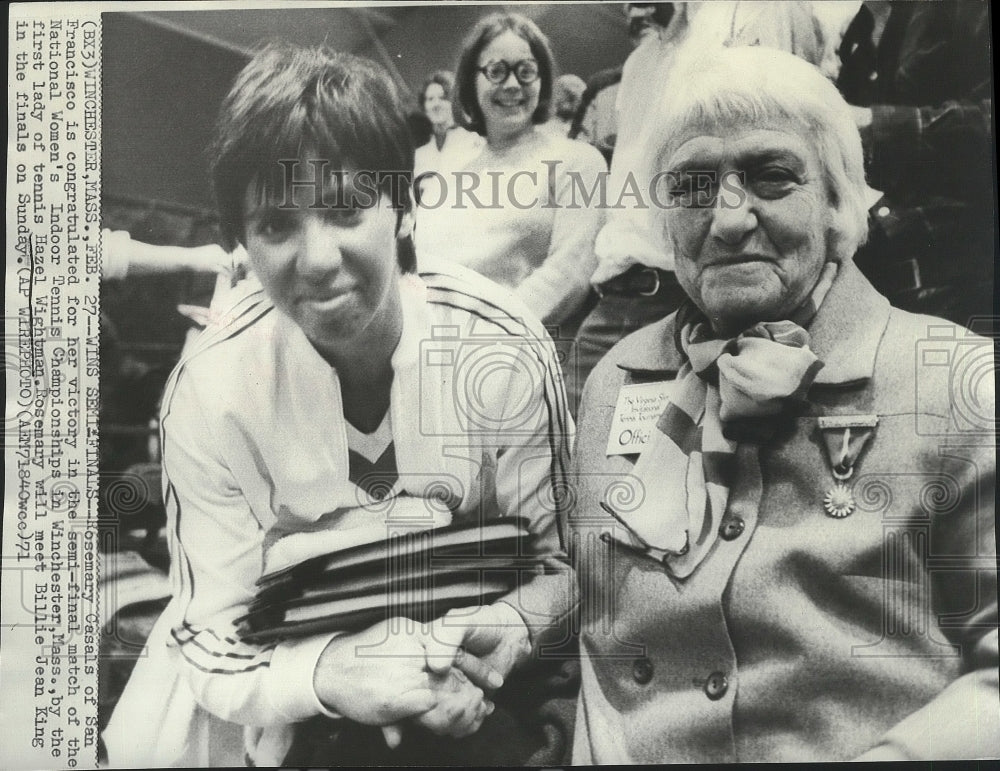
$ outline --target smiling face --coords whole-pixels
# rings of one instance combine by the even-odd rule
[[[476,73],[476,91],[478,104],[483,115],[487,138],[494,139],[518,134],[532,126],[532,117],[538,106],[541,86],[541,78],[527,85],[521,85],[512,70],[502,84],[491,83],[482,72]],[[528,41],[511,31],[506,31],[487,44],[479,54],[477,66],[483,67],[492,62],[505,61],[511,66],[523,60],[535,58]]]
[[[686,293],[708,317],[717,333],[736,334],[754,323],[785,318],[804,301],[817,282],[831,247],[834,210],[825,186],[820,161],[812,147],[798,134],[770,127],[724,126],[685,135],[667,160],[664,170],[670,174],[671,205],[666,212],[666,224],[674,247],[677,277]],[[700,201],[697,189],[709,190],[709,179],[718,180]]]
[[[444,87],[440,83],[432,82],[425,89],[423,97],[423,106],[424,112],[435,128],[449,128],[453,123],[452,104],[446,95]]]
[[[347,182],[339,193],[330,186],[324,194],[325,208],[313,208],[315,190],[305,185],[296,186],[291,207],[283,207],[269,195],[264,201],[251,187],[244,200],[246,220],[245,244],[253,268],[270,298],[280,310],[293,319],[320,353],[334,355],[370,335],[378,335],[393,329],[401,317],[398,284],[400,273],[396,255],[397,215],[388,198],[368,189],[356,190]],[[356,206],[339,205],[353,200]]]

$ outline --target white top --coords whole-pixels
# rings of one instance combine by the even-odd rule
[[[591,279],[595,285],[605,282],[637,263],[669,270],[674,268],[673,255],[652,235],[649,217],[649,174],[644,156],[645,146],[643,132],[656,114],[660,95],[667,92],[666,79],[674,64],[678,48],[688,31],[685,13],[677,11],[668,28],[659,34],[647,34],[626,61],[616,97],[615,108],[618,129],[609,177],[609,209],[606,223],[597,236],[595,246],[598,265]],[[638,190],[645,205],[639,205],[630,190]]]
[[[297,325],[258,292],[246,294],[226,316],[229,322],[208,327],[175,370],[165,390],[161,413],[165,499],[173,597],[152,634],[104,736],[112,765],[135,767],[234,761],[208,754],[246,725],[246,750],[261,764],[278,764],[291,741],[293,723],[326,712],[313,690],[313,670],[332,634],[257,646],[237,641],[233,621],[247,611],[270,548],[283,535],[309,530],[326,514],[331,527],[374,527],[391,516],[392,506],[372,498],[349,480],[348,435],[337,372],[317,353]],[[454,521],[521,515],[529,519],[535,547],[550,574],[533,576],[510,601],[523,615],[530,631],[548,626],[570,600],[555,509],[573,435],[554,345],[522,305],[505,300],[489,282],[460,269],[404,277],[400,284],[404,316],[402,336],[391,362],[394,370],[389,413],[400,489],[416,501],[442,495]],[[437,506],[428,506],[428,523],[437,523]]]
[[[435,257],[459,263],[510,289],[546,324],[557,324],[567,319],[580,305],[589,291],[588,280],[596,265],[592,245],[604,218],[598,195],[587,201],[594,187],[606,182],[606,164],[599,152],[587,144],[535,130],[514,146],[498,152],[487,146],[477,158],[456,175],[447,178],[446,196],[427,200],[418,213],[415,240],[418,264]]]
[[[436,184],[434,179],[417,180],[422,174],[435,173],[447,176],[452,172],[463,168],[478,156],[485,144],[485,140],[482,136],[458,126],[453,126],[446,134],[442,148],[438,148],[436,138],[432,136],[429,142],[416,149],[414,160],[414,184],[424,191],[429,185]]]
[[[115,231],[105,228],[102,232],[102,256],[101,271],[102,279],[109,280],[122,279],[127,275],[130,262],[130,252],[133,243],[129,233],[125,231]]]

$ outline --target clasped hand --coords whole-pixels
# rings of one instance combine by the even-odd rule
[[[388,745],[397,746],[402,737],[399,722],[408,719],[437,734],[459,738],[475,733],[494,708],[487,695],[496,689],[527,649],[527,631],[515,610],[484,606],[451,612],[429,626],[398,618],[382,622],[361,633],[339,637],[330,642],[319,658],[314,676],[314,687],[319,698],[329,708],[360,723],[382,726]]]

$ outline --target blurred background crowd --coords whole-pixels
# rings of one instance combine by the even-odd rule
[[[870,234],[855,261],[880,292],[902,309],[939,316],[991,335],[996,234],[989,6],[979,0],[928,2],[721,2],[597,3],[502,6],[465,5],[107,13],[103,18],[103,224],[105,231],[101,396],[102,502],[108,547],[130,554],[102,579],[119,584],[106,617],[122,612],[116,635],[105,640],[106,655],[119,656],[120,666],[102,667],[103,725],[151,622],[167,596],[162,574],[169,560],[159,530],[165,518],[159,495],[157,408],[162,386],[189,336],[199,332],[246,272],[240,252],[226,253],[220,244],[204,153],[218,105],[256,44],[277,37],[303,44],[322,43],[376,60],[389,71],[409,104],[418,191],[425,205],[416,210],[416,258],[451,258],[512,289],[550,329],[559,349],[573,409],[589,370],[618,340],[674,311],[684,297],[673,273],[673,256],[656,245],[642,207],[567,206],[575,178],[591,184],[606,173],[612,202],[633,178],[643,188],[642,131],[686,58],[711,46],[756,45],[784,49],[818,66],[853,107],[864,144],[870,193]],[[555,206],[431,207],[435,175],[513,173],[535,169],[538,178],[517,196]],[[484,52],[505,66],[484,72],[496,94],[484,109],[470,85]],[[529,23],[469,36],[480,19],[500,9],[516,11]],[[537,94],[537,106],[528,113],[514,108],[525,90]]]

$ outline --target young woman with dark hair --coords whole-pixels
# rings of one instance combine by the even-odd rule
[[[588,274],[594,269],[593,242],[602,220],[597,197],[588,196],[607,169],[601,154],[587,145],[538,130],[548,117],[555,73],[554,58],[547,38],[532,21],[518,14],[497,13],[483,18],[465,39],[456,70],[457,103],[469,128],[486,137],[486,146],[475,160],[443,182],[444,195],[438,201],[424,200],[416,237],[418,257],[444,257],[469,267],[507,288],[547,325],[562,325],[561,335],[589,293]]]
[[[213,174],[225,239],[245,246],[258,286],[209,326],[183,358],[166,386],[161,411],[164,484],[173,593],[104,735],[113,766],[279,765],[293,748],[299,757],[322,753],[325,765],[353,761],[338,750],[337,736],[356,735],[395,746],[406,736],[444,744],[476,732],[493,711],[493,693],[513,669],[529,661],[542,633],[568,612],[575,596],[558,529],[567,451],[573,436],[554,348],[526,309],[474,274],[459,268],[415,274],[410,237],[413,216],[408,181],[414,153],[398,96],[389,75],[369,61],[328,50],[280,45],[260,51],[242,71],[222,107],[214,150]],[[484,523],[513,515],[527,518],[533,565],[514,592],[423,626],[390,618],[358,633],[319,633],[260,645],[241,637],[236,622],[247,613],[262,575],[312,555],[308,550],[384,538],[401,522],[431,527],[452,523]],[[503,370],[491,366],[498,342],[503,351]]]

